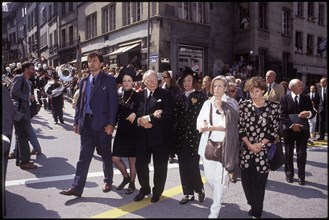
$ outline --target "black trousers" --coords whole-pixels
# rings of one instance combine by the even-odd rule
[[[284,139],[285,149],[285,171],[286,177],[291,178],[295,177],[294,176],[294,170],[293,159],[295,144],[296,146],[297,157],[298,177],[304,179],[305,177],[305,171],[307,155],[307,142],[309,137],[309,133],[308,130],[301,130],[301,132],[294,132],[290,129],[289,128],[287,135]]]
[[[203,192],[203,184],[201,176],[200,171],[199,165],[200,157],[197,153],[193,155],[192,155],[187,146],[184,146],[181,151],[178,155],[179,168],[181,181],[182,186],[184,195],[194,195],[194,192],[199,193]]]
[[[249,167],[247,168],[241,169],[241,179],[243,188],[247,201],[247,202],[251,207],[252,215],[259,218],[261,217],[263,209],[263,204],[264,200],[266,183],[268,178],[268,173],[259,173],[256,169],[256,165],[253,157],[249,161]]]
[[[30,160],[30,149],[28,141],[29,141],[29,125],[30,121],[29,121],[24,118],[23,118],[19,121],[14,121],[15,132],[16,138],[16,144],[15,148],[16,164],[17,166],[28,163]]]
[[[325,135],[325,132],[327,132],[327,111],[328,110],[324,109],[319,113],[319,133],[320,137],[318,138],[323,139],[324,139]]]
[[[169,155],[169,151],[168,147],[162,144],[151,146],[147,145],[142,147],[138,147],[136,151],[136,167],[137,175],[139,182],[141,186],[140,193],[147,195],[151,193],[151,190],[149,180],[149,164],[151,160],[151,155],[153,156],[154,174],[153,180],[154,184],[152,191],[153,196],[161,196],[164,190],[167,176],[167,170]]]

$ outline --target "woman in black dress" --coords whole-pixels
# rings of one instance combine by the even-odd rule
[[[117,82],[122,84],[122,86],[118,91],[118,112],[117,121],[118,119],[117,129],[114,141],[113,147],[112,160],[123,176],[123,182],[116,188],[119,190],[123,189],[129,182],[129,186],[125,194],[131,194],[135,189],[136,170],[135,166],[136,156],[136,147],[134,143],[134,136],[136,132],[136,124],[131,123],[135,120],[136,115],[133,111],[133,107],[135,98],[137,93],[133,89],[134,77],[134,73],[127,68],[121,69],[117,81]],[[125,164],[121,158],[124,157],[128,157],[129,164],[130,170],[130,175],[128,174],[127,169]]]

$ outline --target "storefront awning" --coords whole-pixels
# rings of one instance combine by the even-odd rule
[[[84,56],[81,58],[81,62],[83,62],[87,61],[87,56]],[[67,63],[72,64],[77,62],[76,58],[75,60],[73,60]]]
[[[112,52],[104,56],[107,56],[118,55],[126,52],[138,46],[139,45],[141,44],[139,43],[135,43],[137,44],[134,44],[126,46],[120,47],[116,50],[115,50]]]

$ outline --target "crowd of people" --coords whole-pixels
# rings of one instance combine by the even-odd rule
[[[237,64],[232,68],[213,78],[209,76],[201,76],[186,65],[178,75],[169,70],[162,73],[162,78],[153,70],[142,71],[131,67],[119,66],[117,70],[104,68],[103,56],[97,52],[93,52],[88,55],[88,69],[82,70],[82,78],[75,77],[69,82],[62,82],[56,70],[50,68],[37,69],[37,75],[33,62],[25,62],[12,71],[7,69],[12,78],[8,80],[8,74],[3,77],[3,98],[7,103],[2,106],[14,109],[11,114],[4,115],[2,141],[6,148],[4,158],[16,158],[16,165],[23,169],[34,169],[38,167],[30,161],[30,153],[41,154],[41,149],[31,123],[30,108],[32,100],[37,100],[47,110],[51,110],[55,124],[64,123],[63,114],[64,94],[69,93],[75,113],[74,118],[74,132],[80,135],[80,151],[72,186],[60,192],[61,195],[82,197],[89,168],[95,150],[102,157],[104,175],[102,191],[106,193],[112,190],[114,164],[122,174],[123,181],[117,186],[117,190],[123,190],[127,184],[126,194],[132,194],[136,189],[135,182],[137,177],[141,188],[133,200],[139,202],[152,193],[151,202],[155,203],[159,201],[164,190],[167,177],[168,160],[172,164],[177,156],[183,196],[179,203],[183,205],[194,200],[195,192],[200,203],[204,201],[206,194],[202,180],[199,163],[202,159],[205,176],[213,191],[209,217],[217,219],[229,182],[236,183],[240,177],[247,202],[251,208],[248,214],[258,219],[262,215],[266,184],[270,169],[268,152],[273,143],[282,138],[285,149],[285,161],[284,170],[287,183],[294,183],[294,174],[293,157],[295,147],[297,153],[298,185],[305,185],[305,170],[307,158],[307,144],[319,140],[324,140],[327,129],[326,89],[327,85],[327,78],[323,77],[318,85],[310,85],[310,93],[305,93],[303,82],[298,79],[293,79],[289,82],[276,83],[276,73],[272,70],[267,71],[264,78],[257,76],[249,76],[250,68],[246,67],[239,69]],[[220,162],[205,158],[206,147],[208,139],[221,144],[222,149]],[[14,126],[16,142],[15,153],[8,155]],[[152,157],[154,167],[153,186],[150,185],[149,166]],[[34,149],[30,152],[29,141],[35,143]],[[129,173],[123,159],[128,157]],[[317,128],[319,132],[319,138],[315,139]],[[112,146],[112,134],[116,130]],[[37,89],[35,98],[33,88]]]

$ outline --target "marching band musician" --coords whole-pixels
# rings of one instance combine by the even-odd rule
[[[53,74],[53,80],[49,81],[45,87],[45,90],[47,94],[50,98],[50,100],[52,108],[52,113],[54,118],[55,124],[58,124],[58,118],[60,122],[60,123],[64,124],[63,113],[64,102],[64,98],[63,93],[66,93],[66,89],[63,84],[59,81],[59,77],[57,73],[55,71]]]

